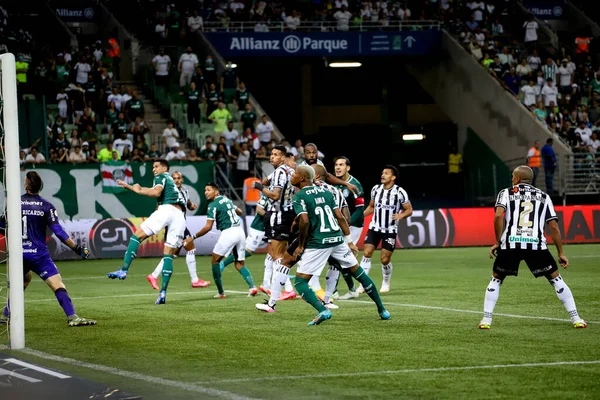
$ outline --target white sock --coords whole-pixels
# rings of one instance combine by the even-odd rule
[[[294,291],[294,289],[290,279],[289,274],[288,276],[285,283],[285,291],[288,292]]]
[[[389,283],[392,275],[393,266],[391,262],[386,265],[382,265],[382,269],[383,281],[387,283]]]
[[[553,286],[558,298],[560,299],[571,318],[572,322],[575,322],[581,320],[578,314],[576,306],[571,290],[563,280],[560,274],[558,277],[553,279],[549,279],[550,284]]]
[[[325,303],[329,303],[331,297],[335,291],[339,277],[340,273],[336,268],[330,266],[327,272],[326,277],[326,286],[324,300]]]
[[[319,279],[319,276],[317,275],[313,275],[309,281],[309,285],[314,292],[318,292],[317,291],[322,289]]]
[[[196,263],[195,254],[195,249],[186,252],[186,262],[192,283],[197,281],[198,280]]]
[[[271,286],[271,282],[273,271],[273,267],[274,261],[271,255],[267,254],[264,265],[265,266],[263,280],[263,285],[262,283],[263,288],[270,288]]]
[[[371,258],[366,258],[368,257],[363,256],[360,263],[360,267],[364,270],[367,275],[369,274],[371,267]]]
[[[270,299],[268,303],[269,306],[274,307],[277,303],[282,291],[286,281],[289,277],[288,275],[290,270],[289,268],[280,264],[281,259],[275,260],[274,267],[273,278],[271,283],[271,292]]]
[[[484,302],[484,316],[483,321],[491,324],[493,311],[499,296],[499,292],[502,281],[493,277],[492,277],[488,286],[486,290]]]
[[[152,276],[157,279],[161,275],[163,266],[164,263],[162,258],[161,257],[160,261],[155,269],[152,273]]]

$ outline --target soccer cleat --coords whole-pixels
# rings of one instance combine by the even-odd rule
[[[291,291],[286,291],[282,292],[278,300],[280,301],[289,300],[295,299],[297,296],[295,291],[293,290]]]
[[[161,290],[157,299],[155,303],[155,304],[159,305],[162,304],[166,304],[166,290]]]
[[[270,288],[263,286],[259,286],[259,290],[264,293],[270,296],[271,295],[271,291]]]
[[[0,325],[7,325],[9,322],[9,317],[4,315],[5,314],[0,314]]]
[[[83,326],[96,325],[96,321],[91,319],[82,318],[75,314],[68,318],[68,326],[73,327],[79,326]]]
[[[220,261],[219,264],[220,271],[223,272],[223,270],[224,270],[226,266],[225,267],[224,261]]]
[[[275,310],[275,306],[269,306],[268,301],[269,300],[265,300],[264,303],[259,303],[255,305],[256,309],[267,313],[273,313],[277,310]]]
[[[340,297],[339,293],[337,290],[332,294],[331,299],[336,300],[338,300]]]
[[[253,297],[257,295],[258,293],[258,289],[255,287],[249,289],[248,297]]]
[[[318,325],[327,320],[331,319],[332,315],[331,311],[327,310],[317,314],[314,319],[307,324],[308,326],[317,325]]]
[[[365,292],[365,291],[362,285],[360,285],[358,289],[357,288],[356,293],[361,294]]]
[[[583,329],[588,327],[588,325],[584,320],[580,320],[573,323],[573,327],[576,329]]]
[[[390,291],[390,284],[388,280],[386,283],[385,279],[382,283],[381,290],[380,288],[380,293],[386,293]]]
[[[191,286],[194,288],[201,288],[209,286],[210,282],[211,281],[204,281],[200,279],[199,279],[196,281],[191,283]]]
[[[340,300],[347,300],[360,297],[359,296],[359,293],[356,291],[349,291],[344,295],[339,297]]]
[[[213,298],[218,299],[222,299],[226,298],[226,295],[225,294],[221,294],[219,293],[214,296],[213,297]]]
[[[324,306],[328,309],[330,310],[335,309],[339,309],[339,306],[336,305],[332,303],[324,303]]]
[[[117,279],[122,280],[126,279],[127,275],[127,271],[121,270],[122,269],[115,271],[107,273],[106,276],[110,279]]]
[[[146,278],[147,280],[151,285],[154,290],[159,290],[158,281],[159,280],[152,275],[150,273]]]
[[[315,292],[315,293],[319,300],[323,301],[325,296],[325,292],[322,288],[316,291]]]
[[[487,330],[491,329],[491,323],[486,322],[483,321],[478,325],[478,329]]]
[[[391,319],[391,315],[387,310],[383,310],[383,311],[379,313],[381,319],[383,320],[387,320]]]

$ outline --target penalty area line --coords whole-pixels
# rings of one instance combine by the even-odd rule
[[[218,397],[230,400],[258,400],[258,399],[240,395],[231,392],[210,388],[199,384],[176,381],[147,375],[102,365],[85,362],[74,359],[62,357],[32,349],[27,348],[18,351],[30,355],[47,360],[67,364],[72,366],[85,368],[93,370],[107,373],[156,385],[156,384],[164,386],[186,390],[192,392]]]

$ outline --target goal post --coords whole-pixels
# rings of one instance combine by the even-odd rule
[[[9,53],[0,55],[0,107],[2,118],[0,122],[0,132],[3,141],[4,183],[5,208],[6,222],[6,251],[10,308],[10,315],[9,330],[10,338],[9,345],[11,349],[21,349],[25,346],[24,323],[23,259],[22,254],[21,196],[21,185],[19,157],[20,148],[19,144],[18,109],[15,56]]]

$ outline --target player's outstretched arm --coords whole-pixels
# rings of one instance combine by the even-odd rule
[[[359,194],[360,196],[360,189],[356,186],[340,179],[338,178],[334,175],[328,172],[326,176],[326,182],[332,185],[342,185],[346,187],[358,196]]]
[[[157,185],[151,188],[143,187],[138,184],[131,185],[121,180],[116,180],[117,184],[122,187],[126,189],[130,190],[138,194],[150,197],[159,197],[163,190],[163,185]]]
[[[554,243],[557,250],[560,265],[564,268],[568,267],[569,262],[563,251],[563,247],[562,238],[561,234],[560,229],[556,220],[552,220],[547,223],[550,229],[550,235]]]
[[[262,183],[258,182],[253,182],[253,186],[254,188],[259,190],[259,191],[270,199],[276,201],[280,199],[282,191],[282,188],[278,187],[273,188],[273,192],[264,187]]]
[[[48,226],[53,233],[59,238],[59,240],[84,259],[89,258],[90,252],[88,248],[82,247],[75,243],[63,229],[54,216],[51,216]]]
[[[207,219],[207,221],[204,227],[199,231],[191,237],[186,239],[183,244],[183,246],[185,246],[197,238],[201,237],[207,234],[212,229],[214,222],[215,221],[211,219]]]
[[[236,207],[235,211],[238,216],[242,216],[243,212],[242,214],[242,210],[237,207]]]
[[[364,211],[363,216],[366,217],[370,215],[374,212],[374,202],[372,199],[369,204]]]

